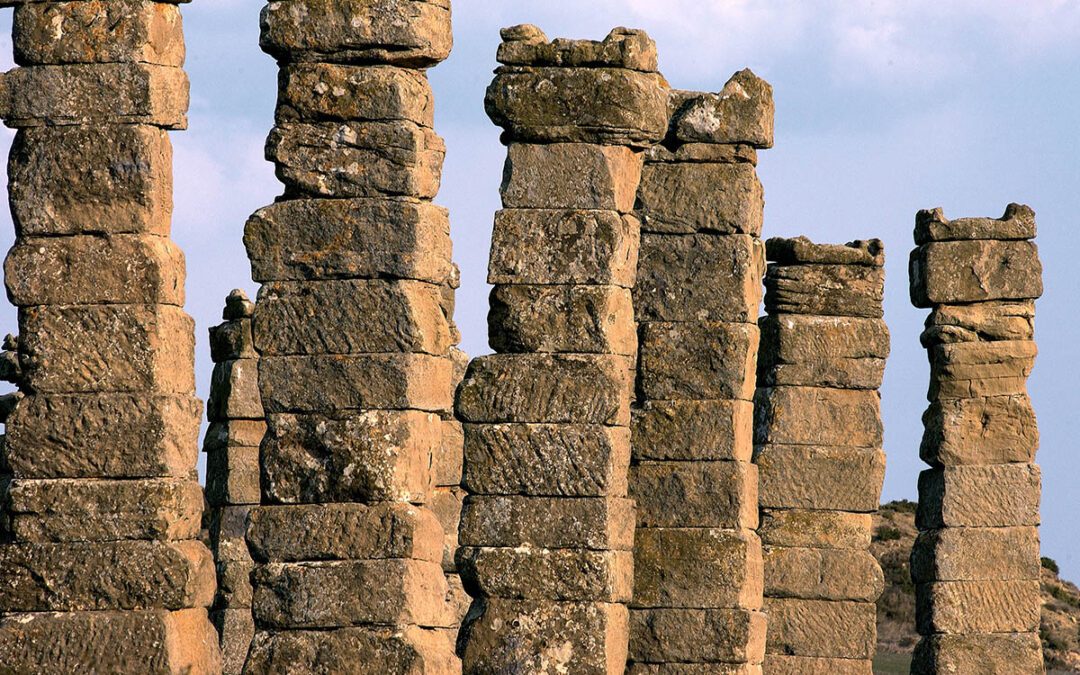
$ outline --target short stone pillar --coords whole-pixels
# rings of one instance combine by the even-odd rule
[[[672,91],[667,139],[647,152],[636,209],[643,229],[633,301],[639,328],[637,400],[633,413],[629,492],[638,507],[634,551],[635,581],[630,613],[629,674],[650,675],[673,668],[759,668],[764,654],[766,619],[762,611],[762,557],[758,535],[758,469],[751,463],[753,399],[758,342],[757,319],[765,261],[762,241],[763,191],[756,174],[757,148],[772,147],[773,111],[772,88],[747,69],[734,75],[719,94]]]
[[[465,424],[464,485],[467,491],[459,533],[458,565],[466,589],[475,599],[458,641],[465,673],[622,673],[626,666],[629,602],[633,583],[634,508],[626,497],[630,444],[630,405],[637,348],[631,294],[637,267],[639,223],[632,213],[642,167],[642,149],[662,139],[667,125],[667,87],[656,69],[656,46],[643,32],[617,28],[603,42],[549,40],[534,26],[505,29],[497,60],[503,63],[487,93],[486,108],[509,146],[501,193],[504,210],[496,213],[488,279],[493,284],[488,337],[497,354],[473,359],[457,395],[456,410]]]
[[[922,639],[916,647],[911,673],[1033,674],[1043,672],[1040,637],[1040,565],[1038,529],[1041,475],[1034,460],[1039,440],[1036,421],[1025,383],[1034,365],[1037,349],[1033,340],[1034,300],[1042,294],[1041,265],[1035,243],[1036,225],[1032,209],[1011,203],[1001,219],[977,218],[945,220],[940,209],[919,212],[916,218],[915,249],[910,258],[911,298],[916,307],[932,309],[920,339],[929,352],[931,376],[920,457],[933,467],[920,474],[916,524],[920,532],[912,553],[911,571],[916,587],[916,623]]]
[[[767,240],[766,315],[760,320],[761,336],[755,404],[755,462],[759,468],[760,534],[764,549],[764,591],[768,625],[764,674],[870,675],[876,644],[876,601],[883,589],[883,572],[869,550],[872,514],[877,510],[885,471],[879,392],[890,344],[888,329],[883,320],[884,254],[880,240],[839,245],[816,245],[803,238]]]
[[[194,323],[184,311],[184,255],[169,238],[172,206],[172,150],[167,130],[185,128],[188,94],[181,15],[175,3],[127,0],[120,2],[14,2],[15,69],[1,76],[0,117],[17,131],[9,160],[9,200],[18,238],[4,263],[8,297],[19,309],[19,337],[5,340],[1,371],[24,395],[8,419],[0,472],[10,477],[3,487],[6,528],[0,547],[0,670],[19,673],[102,672],[217,673],[221,668],[217,637],[206,613],[216,588],[212,556],[200,539],[203,497],[196,473],[201,402],[194,395]]]

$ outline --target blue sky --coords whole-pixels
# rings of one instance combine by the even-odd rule
[[[887,257],[886,318],[894,338],[882,393],[888,463],[884,499],[915,498],[921,421],[929,369],[917,337],[926,314],[908,302],[906,265],[915,211],[941,205],[947,217],[1000,216],[1009,201],[1028,203],[1037,211],[1046,293],[1038,304],[1037,337],[1041,353],[1029,385],[1043,436],[1038,459],[1044,470],[1043,552],[1059,561],[1066,577],[1080,579],[1080,544],[1073,522],[1080,471],[1071,440],[1080,436],[1077,361],[1072,350],[1079,323],[1069,297],[1076,297],[1080,188],[1080,5],[1062,0],[882,0],[764,1],[742,0],[455,0],[455,50],[450,59],[431,72],[437,106],[436,127],[449,146],[439,203],[450,208],[456,256],[464,274],[457,312],[465,349],[474,355],[487,352],[485,274],[490,232],[504,153],[497,130],[483,114],[483,92],[491,77],[500,26],[537,23],[550,37],[601,38],[617,24],[646,29],[658,43],[662,71],[674,87],[717,91],[735,70],[748,66],[775,86],[776,148],[760,153],[759,173],[766,192],[765,236],[807,236],[824,243],[879,236],[885,242]],[[176,206],[173,235],[188,257],[188,311],[197,319],[199,395],[206,397],[211,367],[205,329],[219,321],[224,295],[236,286],[255,293],[241,239],[246,216],[281,192],[270,165],[262,159],[263,141],[272,124],[277,66],[257,47],[260,0],[200,0],[183,6],[193,93],[189,131],[174,134]],[[0,245],[9,246],[14,234],[5,210],[0,228]],[[14,333],[15,310],[4,305],[0,317]],[[0,19],[0,35],[9,35],[10,12]],[[10,65],[10,39],[0,50]],[[5,156],[11,134],[0,134]]]

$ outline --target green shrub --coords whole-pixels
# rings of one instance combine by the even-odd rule
[[[877,540],[882,541],[889,541],[901,539],[903,535],[901,530],[899,528],[883,525],[878,527],[875,535]]]
[[[1059,574],[1059,567],[1057,563],[1051,558],[1043,556],[1041,559],[1041,564],[1042,568],[1049,570],[1055,574]]]

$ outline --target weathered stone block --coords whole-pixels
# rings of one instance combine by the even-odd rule
[[[465,422],[581,423],[590,424],[626,425],[629,421],[629,402],[632,386],[631,358],[602,355],[503,354],[496,354],[473,359],[464,380],[457,390],[456,413]]]
[[[266,431],[266,424],[265,420],[230,419],[222,422],[211,422],[204,438],[203,451],[209,453],[235,447],[244,448],[258,448],[262,441]]]
[[[275,0],[267,5],[262,11],[260,47],[279,61],[294,61],[387,63],[416,68],[432,66],[448,57],[452,45],[450,4],[448,0],[406,0],[402,2],[383,0],[372,2],[365,0]]]
[[[216,364],[212,372],[210,396],[207,406],[208,419],[215,422],[223,422],[235,419],[261,419],[264,415],[259,389],[258,376],[258,359],[235,359]]]
[[[643,232],[671,234],[706,233],[760,235],[763,221],[764,190],[751,163],[740,163],[655,162],[647,161],[644,167],[638,192],[636,213],[641,220]]]
[[[276,164],[276,176],[293,194],[328,197],[358,197],[401,196],[431,199],[438,193],[445,148],[443,140],[430,129],[408,122],[364,122],[280,123],[271,131],[266,144],[266,158]]]
[[[270,563],[258,566],[252,576],[254,591],[252,608],[257,623],[268,628],[334,628],[368,624],[412,624],[431,627],[441,625],[446,584],[441,568],[437,563],[412,560],[387,559],[289,563]]]
[[[240,319],[223,323],[209,328],[209,335],[211,350],[211,359],[216,363],[234,359],[247,358],[258,358],[258,353],[255,351],[250,319]]]
[[[519,25],[500,30],[503,42],[499,45],[496,58],[499,63],[509,65],[532,66],[552,66],[572,68],[593,67],[611,67],[648,72],[656,72],[658,57],[655,42],[643,31],[620,27],[613,29],[603,41],[558,39],[550,41],[538,27],[530,25]]]
[[[803,656],[860,659],[872,659],[875,650],[876,636],[876,611],[873,603],[775,598],[765,598],[764,608],[769,620],[766,647],[768,653]]]
[[[646,163],[677,163],[682,162],[702,164],[731,163],[746,163],[754,167],[758,164],[757,151],[752,147],[744,144],[728,145],[720,145],[704,143],[685,143],[674,147],[668,147],[662,144],[652,146],[645,151]]]
[[[441,284],[451,277],[451,245],[447,210],[426,202],[403,199],[288,199],[257,210],[246,223],[244,241],[252,267],[252,277],[256,282],[340,278],[391,278],[414,279]]]
[[[916,627],[921,636],[937,633],[987,633],[1034,632],[1039,628],[1041,601],[1039,580],[993,580],[989,581],[948,581],[916,584]]]
[[[758,522],[758,467],[746,462],[716,461],[677,462],[676,461],[637,463],[629,469],[629,496],[636,501],[637,527],[705,527],[735,529],[756,529]]]
[[[600,550],[631,550],[634,542],[634,504],[632,500],[621,498],[592,498],[497,496],[469,495],[464,501],[458,540],[462,546],[509,547],[529,546],[536,548],[558,549],[573,548]]]
[[[624,428],[598,425],[532,424],[466,424],[465,429],[465,456],[463,484],[471,493],[478,494],[587,497],[592,496],[623,496],[627,490],[627,472],[630,460],[630,433]]]
[[[250,575],[254,568],[254,563],[250,561],[229,561],[216,563],[217,579],[217,591],[214,602],[214,608],[250,608],[252,600],[252,586],[250,580]]]
[[[761,513],[761,521],[758,532],[764,544],[774,546],[833,549],[866,549],[870,546],[872,515],[835,511],[800,509],[786,509],[782,510],[764,509]]]
[[[631,608],[729,608],[760,609],[762,595],[762,568],[761,544],[756,534],[750,531],[735,531],[705,528],[638,528],[634,540],[634,590]]]
[[[997,341],[993,342],[970,342],[934,345],[929,351],[931,375],[928,399],[932,401],[938,398],[967,398],[1002,395],[1022,395],[1026,393],[1026,380],[1034,366],[1038,349],[1034,341]]]
[[[615,211],[626,214],[633,211],[635,196],[641,176],[643,155],[623,146],[574,143],[537,144],[512,143],[508,149],[500,192],[504,209],[577,209]]]
[[[1041,493],[1041,470],[1034,464],[1002,464],[978,466],[954,466],[924,470],[919,477],[919,505],[915,522],[921,531],[946,527],[993,527],[1036,526],[1040,523],[1039,504]]]
[[[251,505],[228,505],[209,510],[208,531],[210,547],[214,554],[215,562],[248,562],[252,560],[245,538],[248,527],[248,516],[255,507]]]
[[[219,642],[222,656],[222,675],[241,675],[255,631],[254,619],[249,607],[237,609],[227,609],[212,611],[210,617],[220,636]]]
[[[458,420],[442,420],[441,425],[441,439],[438,449],[433,455],[431,472],[435,486],[459,486],[462,482],[464,446],[465,441],[463,426]]]
[[[765,291],[765,311],[770,314],[786,313],[857,317],[879,318],[883,316],[882,304],[884,293],[884,267],[843,264],[808,264],[786,265],[771,263],[767,269],[764,281]]]
[[[773,237],[766,241],[766,253],[768,260],[782,266],[789,266],[805,264],[846,265],[884,267],[885,256],[882,242],[877,239],[853,241],[843,245],[837,244],[818,244],[803,236],[792,238]]]
[[[935,241],[972,240],[1021,240],[1032,239],[1036,237],[1035,213],[1029,206],[1010,203],[1006,208],[1004,215],[1000,219],[984,218],[965,218],[950,220],[945,219],[941,207],[917,212],[914,235],[916,244],[920,245]]]
[[[209,452],[207,456],[206,499],[209,504],[217,506],[233,504],[258,504],[260,499],[259,447],[232,446]]]
[[[1033,339],[1034,331],[1035,301],[1030,300],[1017,302],[981,302],[969,305],[938,305],[932,310],[925,323],[926,328],[920,336],[923,346],[928,348],[941,343],[1010,340],[1024,341]]]
[[[758,361],[759,386],[788,385],[859,389],[876,389],[880,387],[890,346],[890,335],[885,322],[878,319],[787,314],[762,318],[759,322],[761,333],[761,346]]]
[[[19,542],[76,542],[138,539],[182,540],[199,538],[203,505],[202,489],[194,480],[169,479],[161,480],[36,480],[14,479],[7,488],[7,507],[14,539]]]
[[[1040,575],[1039,536],[1037,527],[1006,527],[980,528],[952,527],[920,533],[913,547],[911,559],[911,575],[914,582],[953,581],[1038,580]]]
[[[844,390],[814,387],[792,387],[758,388],[755,397],[755,424],[754,439],[756,444],[780,444],[872,448],[881,448],[883,431],[880,413],[880,395],[875,390]]]
[[[639,388],[645,398],[652,400],[752,399],[754,395],[756,357],[759,339],[757,326],[750,324],[699,321],[682,323],[652,322],[641,324],[640,337]]]
[[[873,675],[873,664],[871,658],[855,659],[845,659],[821,657],[810,657],[768,653],[765,657],[762,670],[772,675]]]
[[[765,508],[796,508],[823,509],[871,513],[878,509],[886,465],[885,452],[876,449],[799,445],[769,444],[757,447],[754,460],[758,468],[760,505]]]
[[[424,71],[390,66],[357,66],[318,62],[314,63],[293,63],[284,65],[278,73],[278,98],[275,116],[276,123],[293,122],[308,122],[326,120],[348,121],[353,120],[406,121],[432,128],[434,120],[434,97]]]
[[[285,503],[346,502],[355,501],[402,501],[422,503],[429,499],[433,486],[431,470],[432,454],[438,447],[441,437],[441,421],[437,415],[413,410],[374,410],[350,415],[343,419],[330,419],[321,415],[273,414],[269,416],[267,437],[262,446],[261,463],[264,500]]]
[[[197,459],[198,438],[202,408],[201,402],[189,396],[130,394],[84,394],[80,395],[31,395],[22,400],[8,420],[6,427],[6,455],[13,475],[24,478],[89,478],[192,477]]]
[[[721,460],[750,461],[752,453],[753,425],[753,405],[751,401],[731,400],[714,401],[647,401],[635,409],[631,425],[633,457],[638,460]]]
[[[256,633],[248,660],[248,672],[273,673],[287,672],[302,675],[347,671],[360,675],[381,675],[385,673],[399,673],[411,675],[460,675],[461,667],[453,653],[453,644],[439,631],[412,626],[396,627],[354,627],[313,631],[260,631]]]
[[[189,101],[188,78],[183,68],[131,63],[101,63],[57,66],[32,66],[17,68],[4,74],[0,91],[0,113],[6,125],[14,128],[75,125],[122,124],[147,124],[168,129],[185,129],[187,124],[186,113]]]
[[[964,241],[932,242],[919,247],[912,251],[909,264],[911,302],[917,307],[930,307],[937,304],[959,304],[992,300],[1019,300],[1039,298],[1042,293],[1042,268],[1036,243],[1027,241],[972,240]]]
[[[936,399],[923,414],[924,431],[919,456],[926,462],[934,466],[985,464],[1028,463],[1034,460],[1039,441],[1038,427],[1030,400],[1026,395],[1015,395],[962,399]]]
[[[630,636],[629,657],[632,662],[665,664],[670,663],[707,663],[716,668],[724,668],[723,664],[760,663],[764,655],[767,619],[762,612],[743,609],[635,609],[630,611]]]
[[[748,68],[735,73],[718,94],[694,92],[673,91],[671,105],[674,110],[671,123],[671,132],[678,141],[720,144],[746,143],[758,148],[771,148],[773,143],[774,105],[771,85],[757,76]]]
[[[846,600],[873,603],[878,599],[884,589],[884,577],[880,566],[872,554],[864,550],[851,550],[767,546],[763,548],[765,596],[776,598],[799,598],[813,600]]]
[[[628,602],[633,590],[634,563],[631,551],[596,551],[572,549],[555,550],[529,547],[502,548],[461,547],[455,557],[462,582],[471,596],[481,598],[519,598],[543,601]]]
[[[472,599],[464,589],[459,576],[455,573],[446,574],[448,590],[444,609],[450,620],[447,622],[451,627],[437,630],[445,632],[449,643],[456,644],[458,630],[472,603]]]
[[[443,533],[443,546],[441,562],[445,572],[453,572],[457,570],[455,559],[455,553],[458,548],[458,534],[463,501],[465,494],[460,488],[436,488],[428,506],[438,519]]]
[[[515,285],[495,285],[491,293],[488,320],[488,338],[492,348],[501,353],[514,352],[600,353],[636,356],[637,338],[631,294],[628,289],[608,286],[562,285]]]
[[[1029,633],[999,634],[974,635],[936,635],[924,637],[914,648],[912,673],[962,672],[974,675],[1021,675],[1042,672],[1044,668],[1041,642],[1037,635]]]

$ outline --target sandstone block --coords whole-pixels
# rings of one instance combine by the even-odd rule
[[[666,461],[660,462],[637,463],[629,469],[629,496],[637,502],[637,527],[703,527],[737,529],[756,529],[758,521],[758,467],[746,462],[713,461],[679,462]]]
[[[250,608],[252,600],[252,586],[250,580],[250,575],[254,568],[254,563],[250,561],[231,561],[217,563],[216,567],[217,575],[217,591],[214,603],[214,608]]]
[[[932,310],[925,323],[926,328],[920,336],[921,343],[928,348],[936,344],[956,342],[971,342],[1009,340],[1024,341],[1033,339],[1034,331],[1035,301],[1030,300],[1017,302],[981,302],[969,305],[938,305]]]
[[[222,658],[222,675],[240,675],[245,664],[250,646],[255,634],[255,624],[250,608],[216,610],[211,613],[211,619],[220,636],[220,646]]]
[[[758,345],[758,328],[752,324],[717,322],[668,323],[651,322],[641,324],[640,337],[639,387],[645,398],[653,400],[752,399],[754,395],[755,377],[754,370]]]
[[[722,669],[728,666],[719,664],[760,663],[764,655],[767,617],[759,611],[740,609],[635,609],[630,611],[630,636],[629,657],[632,662],[666,664],[683,663],[688,665],[709,663],[712,668]]]
[[[627,474],[630,458],[630,433],[624,428],[597,425],[533,424],[466,424],[465,435],[463,485],[473,494],[588,497],[593,496],[623,496],[627,490]]]
[[[761,334],[761,347],[758,360],[759,386],[811,386],[853,389],[876,389],[880,387],[890,346],[889,330],[883,320],[855,317],[840,317],[793,314],[762,317],[759,323]]]
[[[813,387],[790,387],[758,388],[755,398],[755,426],[754,439],[756,444],[780,444],[872,448],[881,448],[883,430],[880,414],[880,395],[874,390],[843,390]]]
[[[1034,412],[1029,398],[1025,395],[1014,395],[960,399],[936,399],[923,414],[924,432],[920,449],[920,458],[934,466],[946,466],[980,464],[1030,463],[1034,460],[1039,441],[1039,435]]]
[[[225,450],[231,448],[258,448],[262,441],[266,431],[266,424],[265,420],[230,419],[222,422],[212,422],[208,427],[203,446],[203,451],[208,453]]]
[[[919,476],[919,508],[916,514],[916,524],[921,531],[946,527],[993,527],[1036,526],[1040,523],[1039,504],[1041,493],[1041,470],[1034,463],[978,466],[955,466],[925,470]]]
[[[531,25],[521,25],[501,30],[503,42],[499,45],[496,58],[501,64],[527,66],[552,66],[572,68],[595,67],[610,67],[649,72],[655,72],[657,68],[657,50],[655,44],[644,31],[622,28],[614,28],[603,41],[557,39],[550,42],[540,29]]]
[[[917,212],[914,236],[917,246],[937,241],[972,240],[1019,240],[1032,239],[1036,237],[1035,213],[1029,206],[1010,203],[1006,208],[1004,215],[1000,219],[984,218],[965,218],[950,220],[944,218],[941,207]]]
[[[1025,382],[1034,365],[1038,347],[1033,341],[997,341],[989,343],[972,342],[934,345],[929,351],[931,376],[928,399],[932,401],[938,398],[965,398],[1014,394],[1022,396],[1025,392]]]
[[[420,70],[390,66],[357,66],[318,62],[285,64],[278,73],[278,98],[275,116],[276,123],[330,120],[345,121],[355,120],[406,121],[431,128],[434,121],[434,98],[425,73]]]
[[[514,285],[495,285],[491,293],[488,320],[489,342],[497,352],[607,353],[630,356],[637,356],[637,339],[631,295],[628,289],[608,286],[560,285]]]
[[[768,509],[761,512],[761,521],[758,532],[764,544],[773,546],[832,549],[866,549],[870,546],[872,515],[835,511],[800,509],[790,509],[778,510]]]
[[[731,400],[708,401],[647,401],[635,409],[631,425],[633,457],[638,460],[721,460],[750,461],[752,453],[753,423],[753,405],[751,401]]]
[[[1021,300],[1038,298],[1042,293],[1042,266],[1038,257],[1038,248],[1034,242],[1018,241],[973,240],[965,241],[931,242],[912,251],[909,265],[911,300],[916,307],[930,307],[937,304],[957,304],[995,300]]]
[[[461,583],[460,577],[456,574],[446,574],[448,592],[446,599],[445,610],[450,619],[447,623],[451,624],[449,628],[438,629],[446,634],[447,640],[451,645],[456,644],[458,631],[472,603],[472,599],[464,589]]]
[[[921,635],[940,633],[986,633],[1035,632],[1039,626],[1041,605],[1040,584],[1038,580],[947,581],[916,584],[916,628]]]
[[[770,654],[858,659],[872,659],[875,650],[876,636],[876,612],[874,603],[850,602],[844,601],[838,602],[797,599],[765,598],[764,608],[769,618],[769,630],[767,634],[766,651]]]
[[[914,648],[912,673],[961,672],[976,675],[1021,675],[1042,672],[1044,668],[1041,643],[1037,635],[1026,633],[1000,634],[962,635],[936,635],[924,637]]]
[[[206,498],[208,503],[217,506],[233,504],[258,504],[260,499],[259,447],[232,446],[207,453]]]
[[[851,550],[767,546],[763,548],[765,596],[773,598],[798,598],[812,600],[846,600],[873,603],[878,599],[884,589],[884,577],[880,566],[872,554],[864,550]]]
[[[455,553],[458,548],[458,534],[463,501],[465,494],[462,489],[452,488],[436,488],[428,506],[438,519],[443,533],[443,545],[441,563],[445,572],[455,572],[457,568],[455,560]]]
[[[433,481],[436,486],[459,486],[462,482],[464,444],[465,443],[463,425],[458,420],[442,420],[441,425],[441,440],[437,451],[433,453],[432,467]]]
[[[639,528],[634,535],[634,590],[631,608],[729,608],[760,609],[762,593],[762,569],[761,544],[756,534],[745,530],[740,532],[707,528]]]
[[[671,131],[678,141],[720,144],[744,143],[759,148],[771,148],[773,143],[774,105],[771,85],[757,76],[748,68],[735,73],[718,94],[694,92],[673,91],[671,105],[674,110],[671,122]]]
[[[215,422],[223,422],[234,419],[261,419],[264,415],[258,381],[258,359],[236,359],[215,364],[212,375],[210,396],[207,406],[207,414],[209,419]]]
[[[210,326],[209,333],[212,360],[216,363],[234,359],[247,358],[258,358],[258,354],[255,350],[250,319],[241,319],[233,321],[227,321],[217,326]]]
[[[762,228],[764,203],[764,191],[752,164],[743,162],[735,163],[659,162],[647,161],[644,167],[638,192],[637,216],[641,219],[643,232],[670,234],[715,233],[759,236]]]
[[[790,508],[823,509],[869,513],[875,512],[878,508],[885,473],[886,457],[884,451],[860,448],[769,444],[756,448],[754,461],[758,468],[760,505],[764,508]]]
[[[574,209],[615,211],[626,214],[633,211],[636,191],[641,177],[643,158],[641,153],[622,146],[575,143],[536,144],[526,143],[512,143],[508,149],[500,192],[504,209]],[[565,224],[569,228],[574,221]]]
[[[390,63],[406,67],[419,68],[432,66],[448,57],[452,44],[450,3],[446,0],[407,0],[403,2],[355,0],[275,0],[267,5],[262,12],[260,46],[280,62],[291,61]]]
[[[17,68],[4,74],[0,110],[4,123],[13,128],[48,126],[118,124],[146,124],[169,129],[185,129],[187,124],[186,115],[189,99],[187,74],[181,68],[133,63],[102,63],[56,66],[32,66]]]
[[[588,424],[626,425],[629,421],[629,400],[632,387],[631,359],[624,357],[602,355],[500,354],[473,358],[464,380],[457,390],[456,413],[465,422],[581,423]]]
[[[413,279],[441,284],[451,277],[451,245],[447,211],[428,202],[397,199],[288,199],[260,209],[253,214],[245,226],[244,241],[251,262],[253,279],[259,282],[287,280],[346,278],[390,278]]]
[[[368,626],[312,631],[289,630],[283,631],[258,631],[252,643],[247,666],[249,672],[268,673],[294,673],[298,675],[313,675],[325,673],[350,672],[359,675],[382,675],[386,673],[400,673],[404,675],[460,675],[460,663],[454,655],[453,644],[439,631],[412,626],[404,627],[388,627]]]
[[[705,143],[684,143],[672,148],[662,145],[653,145],[645,151],[646,163],[677,163],[682,162],[702,164],[731,163],[746,163],[754,167],[758,164],[757,151],[751,146],[742,144],[730,145],[720,145]]]
[[[249,514],[257,507],[250,505],[228,505],[209,510],[208,526],[209,542],[215,559],[218,563],[227,562],[248,562],[252,560],[245,538],[247,532]]]
[[[765,657],[762,669],[772,675],[873,675],[873,669],[872,660],[868,658],[858,659],[842,659],[836,658],[799,656],[769,653]]]
[[[555,550],[529,547],[515,548],[461,547],[456,554],[456,562],[463,584],[471,596],[479,598],[518,598],[542,601],[628,602],[633,590],[634,560],[631,551],[597,551],[570,549]]]
[[[792,238],[783,238],[773,237],[766,241],[766,253],[769,261],[777,263],[781,266],[791,266],[805,264],[845,265],[884,267],[885,256],[882,242],[877,239],[853,241],[843,245],[835,244],[816,244],[804,236]]]
[[[884,268],[872,266],[840,264],[810,264],[784,265],[773,263],[768,265],[765,277],[765,311],[770,314],[786,313],[875,318],[881,318],[883,314],[882,306],[884,291]]]
[[[631,550],[634,542],[634,503],[625,498],[592,498],[497,496],[470,495],[464,500],[459,535],[460,546],[507,547],[527,547],[553,549]]]
[[[433,131],[410,122],[366,122],[280,123],[271,131],[266,144],[266,158],[276,164],[276,175],[294,195],[344,198],[394,196],[433,198],[438,192],[445,149],[443,141]]]
[[[916,582],[952,581],[1038,580],[1040,575],[1039,536],[1037,527],[964,528],[960,527],[921,532],[912,550],[911,563],[912,579]]]

